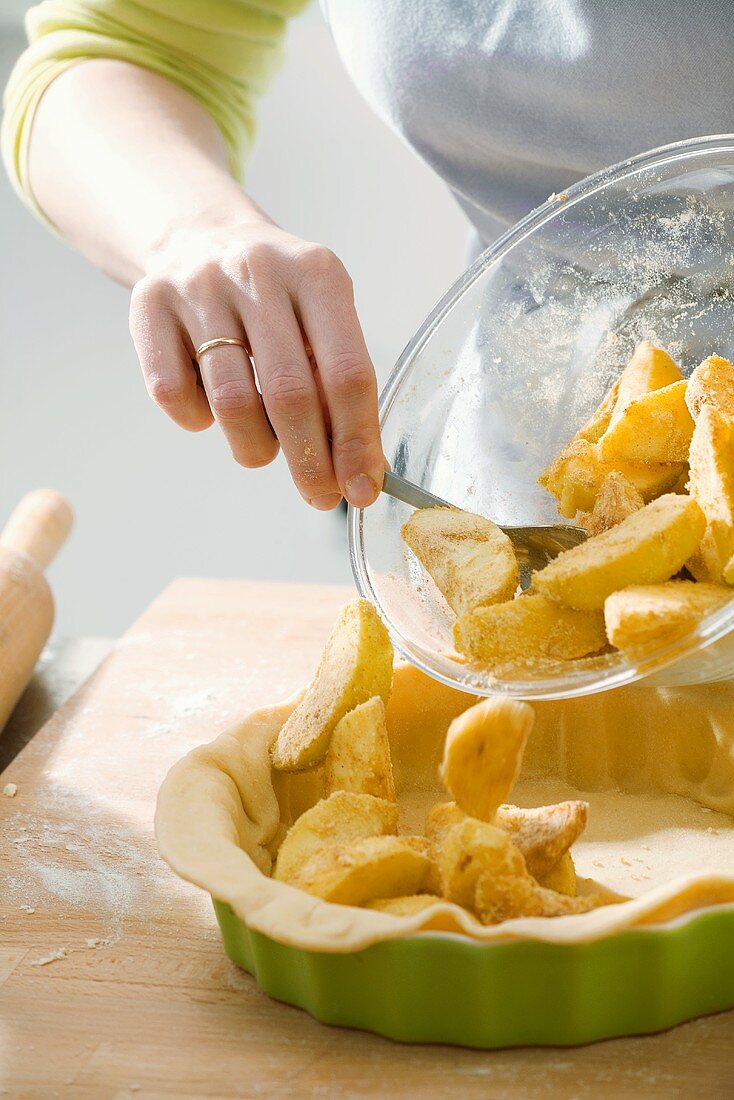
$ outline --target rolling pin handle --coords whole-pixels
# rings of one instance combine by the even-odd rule
[[[28,556],[43,570],[51,562],[69,534],[73,523],[73,512],[69,503],[60,493],[51,489],[39,489],[26,494],[15,508],[0,536],[0,547]]]

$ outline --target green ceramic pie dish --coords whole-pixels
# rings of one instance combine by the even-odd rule
[[[546,805],[580,791],[589,804],[587,829],[572,848],[582,891],[594,880],[630,900],[556,918],[521,917],[495,925],[482,926],[471,913],[444,900],[408,916],[331,903],[271,876],[272,860],[286,829],[323,795],[323,769],[282,774],[271,767],[270,745],[295,705],[295,699],[248,715],[209,744],[194,749],[171,769],[159,792],[155,829],[160,853],[176,873],[212,896],[228,958],[252,974],[267,995],[303,1009],[324,1023],[362,1029],[407,1042],[438,1042],[482,1048],[527,1045],[575,1045],[609,1037],[659,1031],[694,1017],[734,1007],[734,685],[708,686],[669,695],[643,688],[625,688],[602,696],[536,704],[535,723],[514,795],[520,805]],[[427,808],[446,798],[436,775],[447,727],[473,701],[406,666],[396,668],[387,716],[402,831],[420,832]]]
[[[362,1029],[405,1042],[435,1042],[487,1049],[527,1045],[572,1046],[607,1038],[660,1031],[697,1017],[734,1007],[734,905],[715,907],[660,926],[637,929],[582,944],[557,944],[528,940],[487,945],[453,934],[427,933],[375,943],[363,950],[345,954],[306,951],[282,944],[248,928],[226,903],[213,902],[228,957],[254,976],[264,992],[278,1000],[302,1008],[323,1023]]]

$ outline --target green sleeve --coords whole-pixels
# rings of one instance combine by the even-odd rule
[[[4,114],[0,139],[3,160],[11,180],[25,201],[40,214],[29,187],[27,155],[34,113],[45,90],[60,73],[82,60],[97,58],[117,59],[136,64],[164,76],[188,92],[208,111],[225,137],[232,174],[241,180],[243,160],[254,138],[254,103],[280,64],[286,19],[302,10],[309,0],[46,0],[28,11],[25,22],[30,44],[15,65],[4,93]]]

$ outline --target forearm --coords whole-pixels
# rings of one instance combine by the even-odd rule
[[[30,183],[37,203],[69,242],[106,273],[130,286],[148,271],[154,258],[179,230],[203,224],[224,227],[235,218],[240,224],[263,219],[264,215],[249,201],[229,173],[225,145],[217,126],[205,110],[185,92],[162,77],[133,65],[111,60],[93,60],[75,66],[53,82],[44,95],[34,121],[29,154]]]

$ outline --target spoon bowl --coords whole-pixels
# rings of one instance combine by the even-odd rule
[[[526,590],[531,586],[533,573],[541,569],[561,553],[585,541],[587,537],[586,530],[558,523],[535,526],[508,526],[498,525],[511,540],[519,568],[521,589]],[[439,507],[457,507],[390,471],[385,472],[381,492],[416,509]]]

